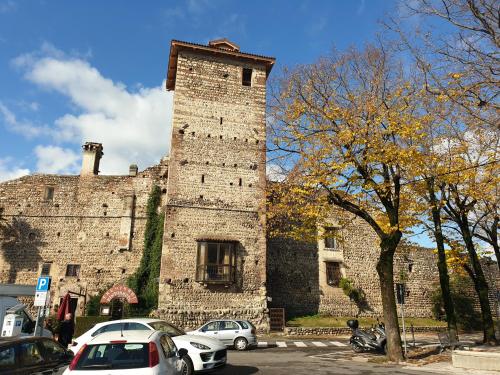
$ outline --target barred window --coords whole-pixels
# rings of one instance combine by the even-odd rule
[[[326,272],[327,284],[334,287],[339,287],[340,281],[341,277],[342,279],[341,267],[339,262],[326,262]]]
[[[66,268],[66,276],[78,277],[80,272],[80,265],[76,264],[68,264]]]

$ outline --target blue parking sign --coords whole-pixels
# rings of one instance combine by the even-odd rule
[[[37,283],[36,288],[36,292],[46,292],[50,289],[51,279],[49,276],[42,276],[44,277],[39,277]]]

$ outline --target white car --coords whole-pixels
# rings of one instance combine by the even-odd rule
[[[227,346],[232,346],[238,350],[244,350],[257,345],[256,327],[248,320],[238,320],[224,319],[222,320],[217,320],[211,321],[194,331],[187,332],[187,334],[198,335],[216,338]]]
[[[70,348],[75,354],[80,349],[82,345],[89,342],[92,338],[105,332],[125,332],[129,330],[157,330],[167,333],[173,340],[177,348],[187,350],[189,353],[181,358],[186,363],[186,369],[183,375],[190,375],[197,371],[209,370],[224,366],[227,359],[227,350],[225,345],[217,339],[195,335],[188,335],[180,329],[162,320],[147,318],[134,318],[129,319],[110,321],[99,323],[79,337],[74,340]]]
[[[63,375],[89,375],[93,374],[112,375],[182,375],[185,365],[181,357],[187,355],[186,349],[177,350],[173,341],[166,333],[158,331],[142,331],[111,332],[100,334],[82,346]]]

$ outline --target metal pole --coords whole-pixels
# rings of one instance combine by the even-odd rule
[[[406,334],[404,316],[404,303],[403,303],[402,302],[401,307],[402,323],[403,329],[403,333],[404,347],[405,357],[407,357],[407,347]],[[404,302],[404,299],[403,301]]]
[[[39,323],[41,307],[38,307],[37,311],[37,315],[35,323],[35,327],[34,331],[33,336],[37,336],[37,334]]]

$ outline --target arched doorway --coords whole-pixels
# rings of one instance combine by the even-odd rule
[[[126,304],[137,304],[138,300],[136,294],[129,288],[123,285],[116,285],[105,292],[100,301],[101,305],[101,315],[110,315],[112,319],[119,319],[123,318],[126,311]]]

